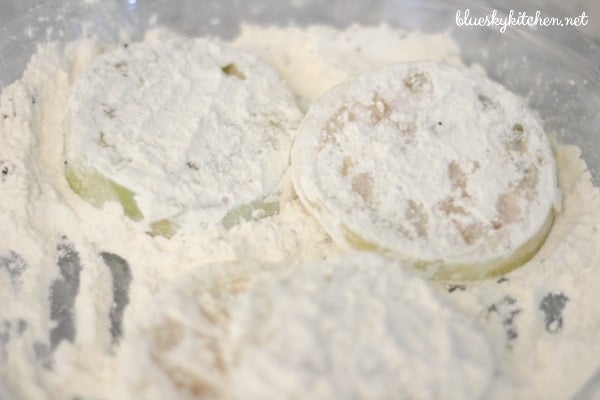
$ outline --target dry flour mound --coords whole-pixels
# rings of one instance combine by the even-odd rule
[[[137,316],[173,316],[186,327],[203,325],[205,318],[186,296],[172,296],[162,305],[155,296],[184,275],[204,291],[209,281],[195,280],[189,272],[200,265],[251,259],[294,265],[328,258],[343,252],[301,205],[294,192],[288,175],[283,176],[279,213],[264,219],[236,218],[228,231],[221,223],[207,229],[181,229],[170,239],[140,233],[140,224],[123,216],[122,204],[110,200],[98,209],[74,194],[65,179],[64,123],[73,84],[96,58],[127,43],[102,43],[94,39],[40,45],[20,80],[2,90],[0,97],[0,336],[0,379],[12,398],[41,399],[138,399],[140,393],[123,386],[139,368],[156,387],[173,385],[160,368],[144,368],[156,361],[141,361],[152,339],[140,340]],[[593,372],[600,358],[600,313],[595,294],[600,283],[600,218],[599,195],[577,147],[555,145],[563,206],[543,247],[527,264],[500,279],[461,284],[427,284],[447,294],[445,299],[474,320],[491,344],[498,366],[486,399],[569,398]],[[229,45],[252,54],[279,72],[304,108],[330,88],[364,70],[396,62],[431,60],[461,64],[458,47],[450,35],[402,31],[388,26],[350,26],[343,29],[321,26],[285,27],[245,25]],[[167,351],[167,366],[209,367],[210,353],[198,356],[205,343],[194,340],[192,334],[177,354]],[[150,32],[143,42],[158,43],[178,39],[175,34],[162,30]],[[458,348],[466,343],[447,341],[440,346],[446,355],[468,354]],[[246,285],[243,279],[219,300],[228,305]],[[275,291],[293,284],[266,280],[265,288]],[[249,297],[247,309],[258,310],[259,292]],[[417,381],[428,380],[429,368],[415,371]],[[261,328],[241,320],[237,323],[245,331]],[[307,304],[323,304],[325,297],[304,299]],[[214,383],[223,378],[217,367],[210,376]],[[249,268],[251,276],[269,275],[271,270],[260,272]],[[241,376],[253,376],[248,360]],[[191,376],[206,378],[206,368]],[[319,280],[317,273],[307,272],[307,278]],[[428,305],[431,293],[427,290],[422,293]],[[128,348],[140,357],[126,357]],[[181,369],[174,376],[189,379]],[[168,347],[168,335],[160,342]],[[372,328],[385,332],[386,325]],[[206,384],[194,387],[201,393]],[[259,355],[247,353],[250,361]],[[255,213],[251,206],[245,216]],[[411,302],[419,303],[420,293]]]

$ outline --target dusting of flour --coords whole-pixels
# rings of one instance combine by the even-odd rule
[[[515,266],[515,258],[528,259],[539,247],[551,225],[553,209],[559,202],[555,165],[550,144],[536,115],[525,106],[522,99],[471,69],[453,67],[442,63],[416,62],[391,65],[369,71],[331,90],[314,102],[299,126],[291,157],[292,178],[297,192],[305,205],[338,244],[361,248],[372,247],[425,265],[439,278],[481,278]]]
[[[274,400],[283,399],[387,399],[399,393],[406,398],[478,398],[485,392],[494,373],[494,361],[486,339],[470,320],[440,299],[426,281],[406,270],[398,263],[372,253],[349,253],[342,257],[300,265],[263,265],[251,261],[203,266],[190,272],[158,295],[152,304],[177,304],[177,307],[153,307],[137,317],[134,338],[123,344],[122,354],[126,359],[158,365],[150,374],[147,369],[132,369],[125,378],[130,389],[144,399],[192,398],[194,394],[202,398]],[[469,344],[448,347],[448,342]]]
[[[61,45],[55,43],[40,46],[20,80],[4,89],[0,98],[0,337],[0,375],[8,390],[18,398],[122,398],[117,378],[138,365],[118,362],[119,344],[128,342],[132,316],[145,312],[155,294],[192,269],[202,264],[252,258],[275,262],[299,262],[323,259],[341,252],[302,207],[292,189],[288,175],[281,183],[281,210],[278,216],[239,224],[228,230],[218,226],[178,235],[169,240],[141,234],[135,223],[123,217],[121,207],[108,203],[101,209],[91,206],[71,191],[65,179],[62,122],[73,83],[94,57],[118,46],[89,39]],[[600,310],[594,294],[600,285],[600,191],[594,186],[576,147],[555,145],[563,207],[543,248],[529,263],[503,278],[469,284],[431,284],[451,303],[468,315],[488,337],[498,361],[497,375],[485,397],[494,399],[565,398],[573,394],[593,371],[600,358]],[[460,64],[457,45],[448,36],[403,32],[387,27],[350,27],[343,31],[325,27],[296,28],[245,26],[231,45],[251,53],[276,69],[289,85],[303,109],[326,90],[365,69],[395,62],[425,59]],[[158,40],[171,34],[162,31],[149,35],[148,40]],[[177,307],[169,302],[159,305],[165,309]]]

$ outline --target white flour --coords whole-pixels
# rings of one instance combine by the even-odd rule
[[[288,166],[289,154],[296,126],[302,117],[291,92],[274,71],[251,56],[207,40],[197,39],[133,44],[99,56],[76,81],[65,117],[65,155],[71,186],[78,184],[99,204],[107,195],[96,188],[104,177],[126,188],[113,196],[120,200],[130,218],[156,225],[158,221],[173,225],[170,234],[200,230],[208,222],[217,222],[241,207],[273,196]],[[135,193],[135,199],[124,199],[127,189]],[[104,184],[106,192],[110,192],[110,184]]]
[[[470,320],[442,302],[425,281],[402,270],[402,265],[371,254],[351,253],[343,258],[296,266],[264,266],[254,262],[206,265],[190,272],[158,295],[144,313],[135,316],[136,326],[123,346],[123,364],[153,365],[157,368],[135,368],[128,372],[126,378],[131,395],[146,399],[191,398],[196,395],[202,398],[251,399],[387,399],[401,393],[407,398],[479,398],[487,388],[494,372],[494,360],[486,340]]]
[[[0,356],[2,381],[17,398],[114,398],[120,394],[118,377],[139,366],[134,362],[118,363],[119,343],[128,341],[129,321],[146,309],[155,293],[202,263],[255,258],[273,262],[316,260],[341,252],[297,201],[288,177],[282,182],[281,213],[276,217],[240,224],[228,230],[216,225],[199,232],[187,232],[169,239],[141,234],[134,221],[124,218],[118,204],[107,203],[102,210],[91,205],[72,192],[65,179],[62,122],[73,82],[96,55],[116,47],[87,39],[62,47],[53,43],[39,48],[20,81],[4,89],[0,98],[0,268]],[[544,246],[530,262],[500,280],[460,285],[432,284],[442,296],[469,316],[488,338],[497,357],[497,375],[486,398],[565,398],[576,391],[598,364],[600,357],[600,309],[594,295],[600,284],[600,237],[600,192],[594,187],[576,148],[556,146],[560,185],[565,203]],[[406,34],[386,27],[365,28],[353,27],[343,32],[321,26],[307,29],[246,27],[233,43],[235,47],[248,50],[276,69],[288,83],[303,108],[332,86],[366,68],[419,59],[444,60],[457,64],[458,47],[445,35]],[[171,36],[165,32],[156,32],[151,40]],[[176,305],[167,303],[160,306],[168,310]]]
[[[556,171],[550,144],[539,121],[520,98],[473,70],[428,62],[392,65],[368,71],[330,91],[314,102],[299,126],[291,157],[292,181],[301,200],[337,243],[343,246],[389,252],[400,258],[423,264],[437,277],[454,279],[493,276],[493,272],[510,270],[518,260],[526,260],[535,253],[547,235],[560,198],[556,181]]]
[[[232,376],[232,387],[237,399],[279,399],[283,398],[342,399],[388,399],[399,394],[406,399],[479,398],[485,391],[493,375],[495,365],[485,338],[472,326],[470,321],[442,302],[421,278],[402,273],[398,264],[364,255],[350,254],[344,259],[299,267],[279,277],[259,284],[244,295],[232,314],[234,332],[240,332],[233,342],[242,348],[237,367]]]

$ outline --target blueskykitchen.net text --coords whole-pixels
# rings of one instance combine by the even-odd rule
[[[493,26],[499,27],[499,32],[504,33],[509,26],[552,27],[550,26],[566,27],[571,26],[575,27],[586,26],[589,21],[589,17],[584,11],[578,17],[555,17],[543,16],[539,9],[533,16],[524,11],[520,11],[510,10],[508,14],[503,14],[494,9],[490,14],[482,16],[476,16],[472,15],[470,9],[460,10],[456,11],[456,26],[494,27]]]

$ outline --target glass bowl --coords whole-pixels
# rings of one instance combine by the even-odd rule
[[[137,40],[152,26],[165,26],[188,36],[207,35],[230,37],[235,35],[242,21],[270,24],[294,23],[299,25],[320,24],[343,26],[353,23],[372,24],[385,22],[393,26],[432,32],[449,31],[460,47],[463,60],[468,64],[474,63],[482,66],[490,77],[527,98],[531,107],[538,111],[544,120],[547,131],[557,136],[562,142],[575,144],[580,147],[596,184],[600,184],[600,141],[596,138],[600,130],[600,49],[573,29],[564,27],[534,28],[517,26],[509,27],[503,35],[496,27],[457,27],[455,21],[456,10],[469,8],[473,15],[488,15],[493,8],[501,10],[515,9],[535,12],[534,5],[515,0],[491,1],[487,3],[475,0],[378,0],[367,2],[359,0],[322,2],[315,0],[292,0],[288,3],[275,0],[204,0],[82,0],[78,1],[47,1],[25,13],[0,29],[0,88],[19,78],[37,43],[51,40],[66,41],[87,36],[96,36],[109,40],[117,40],[125,31]]]
[[[162,25],[187,36],[208,35],[230,38],[238,32],[241,21],[265,24],[323,24],[341,27],[354,23],[369,25],[385,22],[392,26],[431,32],[448,31],[460,46],[462,59],[468,64],[477,64],[484,68],[489,76],[528,99],[530,106],[539,112],[544,121],[546,130],[564,143],[573,143],[581,148],[596,185],[600,184],[600,49],[573,29],[561,27],[548,28],[510,27],[502,35],[496,27],[457,27],[455,21],[456,10],[470,8],[472,15],[488,15],[494,7],[501,11],[511,9],[535,12],[534,6],[520,1],[484,2],[472,0],[337,0],[326,2],[315,0],[293,0],[286,2],[275,0],[84,0],[80,1],[47,1],[19,16],[0,29],[0,89],[19,78],[38,43],[54,40],[64,42],[92,35],[106,40],[117,41],[125,35],[139,40],[149,28]],[[0,399],[4,396],[0,386]]]

